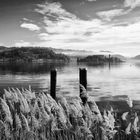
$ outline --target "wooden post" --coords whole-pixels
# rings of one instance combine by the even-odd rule
[[[111,59],[111,55],[109,53],[109,68],[110,70],[110,65]]]
[[[56,100],[56,89],[57,75],[57,70],[55,69],[53,70],[51,70],[50,81],[50,94],[54,100],[55,98]]]
[[[109,53],[109,61],[111,57],[111,56]]]
[[[86,68],[82,68],[82,70],[80,67],[79,72],[79,83],[83,85],[87,91],[87,69]],[[81,94],[81,91],[80,92]]]

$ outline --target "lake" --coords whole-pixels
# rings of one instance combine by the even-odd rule
[[[68,64],[58,63],[32,63],[14,64],[16,63],[11,64],[5,63],[7,64],[0,64],[0,89],[2,93],[4,88],[8,89],[8,87],[28,88],[30,84],[32,88],[32,89],[37,91],[42,90],[48,91],[49,93],[50,81],[50,70],[56,68],[57,68],[58,72],[57,79],[57,94],[62,94],[65,96],[78,96],[79,94],[79,68],[83,68],[86,67],[88,71],[87,75],[88,85],[88,93],[96,99],[94,100],[119,100],[123,98],[126,98],[126,95],[131,97],[132,99],[136,100],[140,100],[140,63],[139,61],[133,62],[135,61],[131,61],[115,65],[109,65],[109,64],[102,66],[94,66],[86,64],[78,64],[74,61],[73,61]]]

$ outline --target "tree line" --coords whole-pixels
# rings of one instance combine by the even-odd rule
[[[78,57],[77,62],[88,62],[86,63],[90,62],[89,63],[97,64],[101,64],[108,63],[108,62],[113,63],[121,62],[123,61],[119,58],[109,55],[110,56],[100,55],[91,55],[89,56],[88,56],[84,58],[79,58]]]
[[[59,54],[55,53],[52,49],[48,48],[34,47],[22,47],[20,48],[14,47],[10,48],[9,48],[0,52],[0,58],[1,60],[12,61],[30,61],[42,59],[45,60],[58,60],[67,61],[69,60],[68,56],[67,56],[63,54]]]

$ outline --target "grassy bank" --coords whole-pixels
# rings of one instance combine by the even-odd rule
[[[130,108],[129,112],[124,112],[118,115],[110,105],[110,108],[106,108],[101,113],[97,106],[92,97],[86,97],[87,101],[83,105],[83,99],[87,93],[82,92],[83,95],[80,95],[80,97],[74,98],[67,100],[63,97],[57,97],[56,101],[52,99],[50,95],[44,92],[36,93],[30,89],[21,89],[23,90],[16,89],[12,89],[4,90],[4,93],[0,99],[0,140],[138,140],[140,135],[139,128],[140,128],[139,123],[139,118],[137,113],[133,109],[131,100],[128,100],[128,104]]]

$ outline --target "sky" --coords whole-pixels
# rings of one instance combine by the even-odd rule
[[[16,47],[25,46],[37,46],[58,48],[69,49],[74,49],[87,50],[95,52],[113,53],[117,53],[129,56],[140,54],[140,0],[0,0],[0,45],[7,46],[18,46]]]

